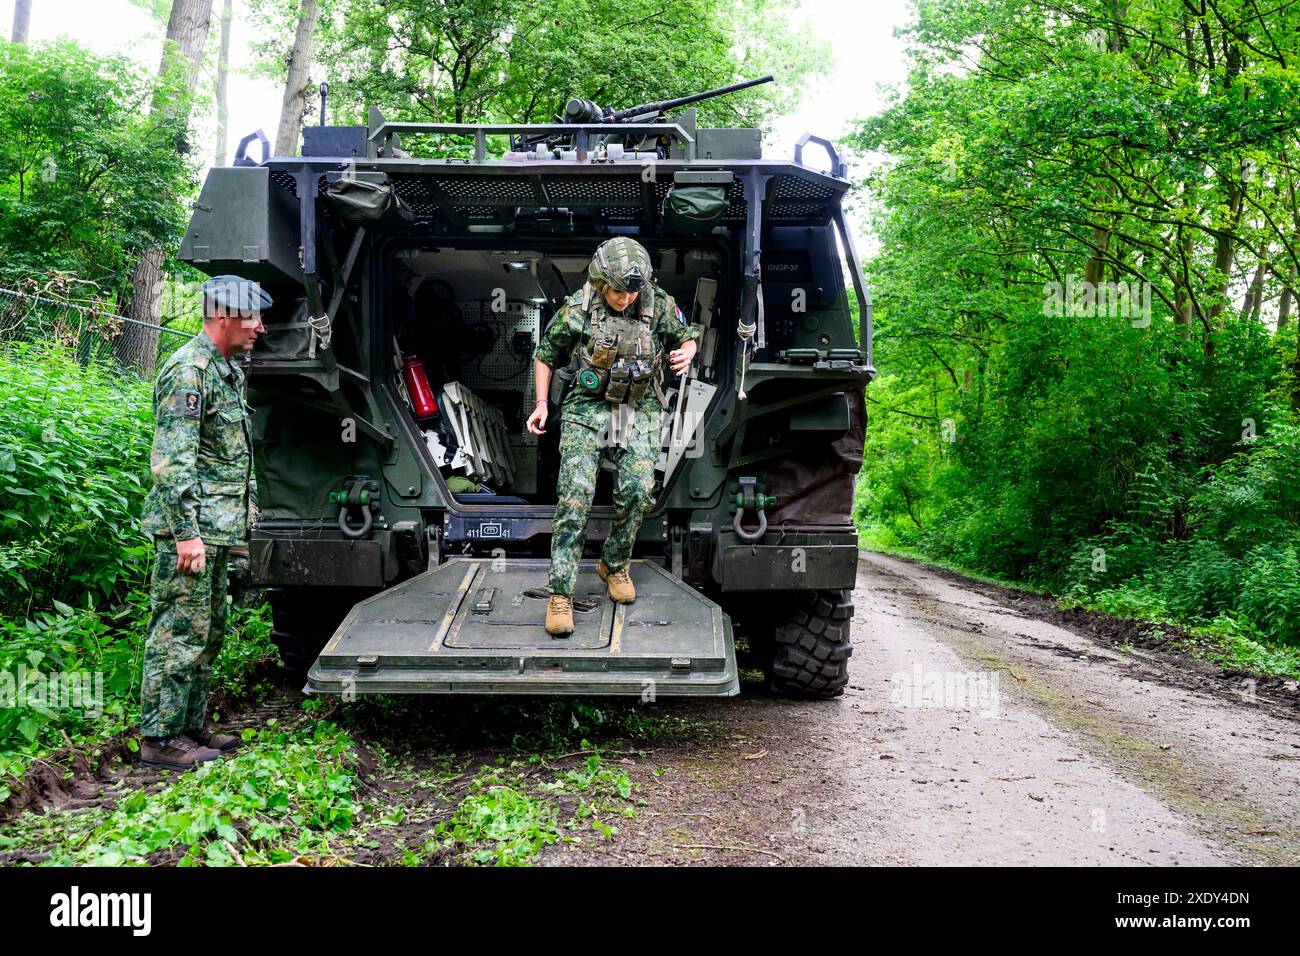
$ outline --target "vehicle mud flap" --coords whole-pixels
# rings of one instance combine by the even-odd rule
[[[667,696],[733,696],[740,690],[731,621],[720,607],[655,563],[634,559],[629,568],[637,595],[634,603],[622,606],[611,601],[592,560],[581,562],[574,598],[574,633],[556,638],[544,631],[549,563],[545,558],[456,558],[355,605],[309,670],[307,692],[353,694],[613,695],[638,697],[646,703]]]

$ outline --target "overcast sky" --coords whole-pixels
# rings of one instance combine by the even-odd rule
[[[879,84],[900,84],[904,76],[902,45],[893,32],[908,19],[908,0],[803,0],[797,15],[808,23],[816,35],[830,40],[834,56],[824,72],[809,84],[798,110],[774,123],[774,133],[765,144],[766,157],[791,157],[794,142],[804,130],[836,140],[844,134],[853,119],[873,113],[880,105]],[[154,23],[148,13],[126,0],[34,0],[29,40],[40,41],[67,34],[100,53],[127,52],[155,70],[161,54],[162,27]],[[272,141],[278,120],[282,89],[272,82],[249,78],[239,71],[246,65],[250,29],[241,19],[243,0],[235,0],[231,45],[229,145],[232,152],[239,139],[260,126]],[[0,29],[8,37],[13,13],[13,0],[0,0]],[[825,166],[820,151],[810,147],[804,162]],[[208,152],[215,138],[215,128],[203,131],[199,140]],[[865,252],[861,227],[857,228],[859,253]]]

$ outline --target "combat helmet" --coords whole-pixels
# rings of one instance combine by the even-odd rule
[[[622,292],[638,292],[650,281],[652,270],[651,260],[648,251],[634,239],[620,236],[607,240],[597,248],[588,268],[588,276],[594,280],[603,280],[616,290]]]

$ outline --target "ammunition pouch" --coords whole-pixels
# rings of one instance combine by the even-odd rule
[[[656,355],[652,361],[641,359],[618,359],[612,368],[602,368],[595,365],[594,356],[583,347],[579,349],[580,363],[575,380],[577,389],[583,394],[602,397],[612,404],[630,403],[634,405],[639,402],[649,388],[656,385],[662,357]],[[661,393],[656,386],[657,395]]]
[[[616,336],[612,336],[595,345],[592,351],[590,362],[593,367],[600,369],[608,370],[612,368],[617,357],[618,353]]]
[[[605,399],[612,404],[621,404],[627,399],[631,378],[629,366],[625,359],[620,359],[616,365],[609,372],[609,380],[605,390]]]
[[[649,362],[639,359],[634,361],[631,366],[629,387],[627,401],[634,405],[640,401],[649,387],[658,371],[658,358],[653,362]]]

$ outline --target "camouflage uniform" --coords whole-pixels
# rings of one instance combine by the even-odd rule
[[[223,357],[206,333],[200,333],[168,359],[158,374],[154,397],[156,424],[151,460],[154,485],[145,502],[143,527],[154,536],[156,549],[151,587],[152,613],[145,644],[141,706],[142,733],[152,737],[168,737],[201,729],[206,713],[209,678],[224,637],[230,547],[245,541],[248,533],[248,514],[257,494],[252,472],[250,423],[243,399],[244,375],[237,365]],[[201,537],[205,546],[205,569],[197,575],[178,572],[176,541]]]
[[[654,468],[660,450],[663,407],[653,388],[648,389],[634,408],[630,403],[614,406],[601,397],[582,393],[574,386],[561,405],[560,463],[548,591],[572,597],[603,449],[608,445],[617,468],[613,494],[614,516],[601,556],[612,572],[628,564],[644,511],[652,502]],[[539,341],[534,357],[554,369],[561,356],[580,344],[590,347],[593,332],[614,323],[637,328],[648,347],[641,355],[648,359],[667,352],[700,335],[698,328],[688,323],[671,296],[655,285],[648,283],[623,315],[612,313],[602,295],[586,284],[566,301]],[[628,343],[639,336],[621,336],[620,355]]]

